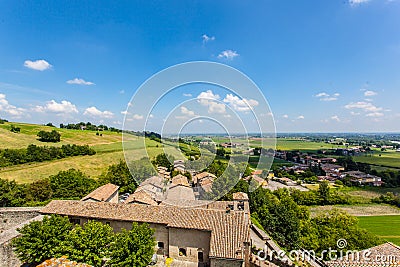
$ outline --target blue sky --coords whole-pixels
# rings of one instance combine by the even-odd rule
[[[56,124],[69,122],[88,121],[122,127],[127,105],[135,91],[152,75],[172,65],[190,61],[213,61],[223,63],[238,69],[250,77],[259,87],[268,101],[278,132],[351,132],[400,131],[400,108],[399,104],[400,80],[400,0],[338,0],[322,1],[305,0],[298,1],[125,1],[0,1],[0,117],[15,121],[42,123],[52,122]],[[228,93],[206,85],[185,90],[194,100],[203,92],[210,90],[224,102]],[[172,97],[174,106],[188,99],[181,91]],[[146,119],[132,111],[129,118],[138,121]],[[151,129],[157,130],[162,123],[165,112],[160,112],[158,124]],[[212,126],[200,128],[206,131],[212,131]],[[182,111],[190,115],[190,107]]]

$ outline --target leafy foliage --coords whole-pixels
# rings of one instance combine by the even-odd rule
[[[94,221],[89,221],[82,227],[78,225],[70,232],[67,243],[67,253],[69,256],[68,258],[79,262],[83,262],[95,266],[101,266],[104,258],[108,258],[110,255],[110,245],[114,240],[114,236],[113,229],[108,225],[100,222]]]
[[[59,257],[65,254],[66,248],[66,242],[73,225],[69,222],[68,218],[55,215],[43,217],[43,221],[34,221],[18,230],[21,236],[13,240],[12,244],[16,249],[17,257],[23,262],[37,264],[53,257]]]
[[[61,140],[61,134],[55,130],[50,131],[52,132],[42,131],[38,132],[37,136],[39,137],[39,141],[46,142],[60,142]]]
[[[128,231],[124,229],[119,234],[114,234],[113,230],[109,225],[94,221],[89,221],[82,227],[78,225],[74,227],[69,221],[67,217],[62,217],[57,215],[45,216],[43,220],[30,223],[19,230],[21,236],[13,240],[12,244],[15,248],[18,257],[21,261],[35,265],[51,258],[57,258],[64,255],[72,260],[82,262],[96,266],[102,266],[104,259],[109,258],[111,266],[147,266],[154,252],[154,247],[155,243],[153,235],[155,231],[146,224],[133,223],[132,229]]]
[[[53,198],[80,198],[86,195],[97,187],[97,183],[93,178],[89,178],[80,171],[73,169],[68,169],[70,170],[60,172],[56,175],[50,176],[49,181],[50,179],[50,186],[53,193]]]
[[[123,229],[120,233],[116,234],[116,239],[111,249],[111,257],[110,264],[113,266],[129,266],[144,267],[148,265],[154,252],[155,241],[153,235],[155,230],[149,228],[147,224],[143,224],[133,223],[132,228],[130,231]]]

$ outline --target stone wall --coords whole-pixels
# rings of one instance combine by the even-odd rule
[[[40,208],[38,207],[18,207],[14,208],[0,208],[0,234],[5,231],[28,220],[33,218],[39,215],[39,212]]]
[[[214,258],[210,260],[210,267],[243,267],[244,265],[243,261],[237,260],[238,261],[234,260],[216,259]]]
[[[24,208],[17,208],[12,210],[10,209],[1,209],[0,213],[3,220],[8,219],[9,224],[3,223],[3,228],[5,229],[0,235],[0,267],[17,267],[21,266],[21,262],[17,258],[14,253],[13,249],[10,244],[13,239],[19,236],[17,229],[22,227],[27,224],[33,221],[39,221],[43,219],[44,215],[38,215],[35,217],[31,217],[35,214],[38,214],[38,212],[32,209],[31,210]],[[18,224],[18,222],[22,222]]]

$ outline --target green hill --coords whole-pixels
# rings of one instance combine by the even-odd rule
[[[101,132],[103,136],[98,136],[95,131],[62,129],[46,126],[22,123],[5,123],[0,125],[0,149],[13,148],[26,148],[29,144],[33,144],[41,146],[59,146],[66,144],[88,145],[96,151],[96,155],[90,156],[78,156],[43,162],[37,162],[11,166],[0,169],[0,178],[17,181],[19,183],[27,183],[56,174],[60,171],[72,168],[78,169],[92,177],[97,177],[107,169],[109,165],[117,163],[124,159],[124,155],[122,145],[122,134],[114,132],[106,131]],[[146,141],[147,151],[140,149],[142,140],[138,137],[133,135],[125,139],[128,144],[124,147],[130,152],[130,157],[139,159],[146,156],[154,157],[158,154],[163,152],[162,146],[158,142],[151,140]],[[49,131],[56,129],[61,135],[61,142],[57,143],[44,143],[37,140],[37,133],[42,130]],[[21,128],[20,133],[14,133],[10,131],[12,125]],[[179,151],[176,150],[176,156]]]

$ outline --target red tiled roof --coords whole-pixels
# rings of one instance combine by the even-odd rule
[[[99,187],[83,198],[80,200],[84,201],[89,199],[93,199],[99,201],[107,201],[119,188],[119,186],[109,183],[105,185]]]

